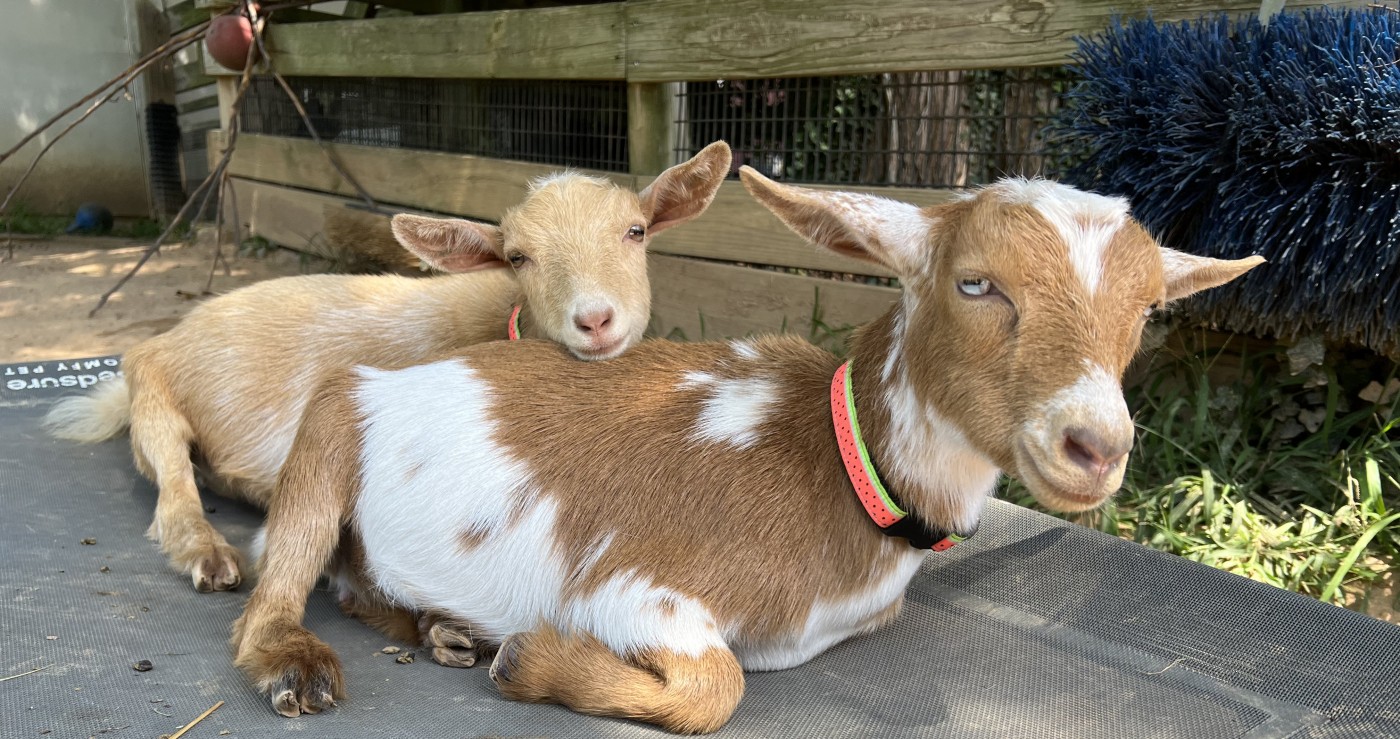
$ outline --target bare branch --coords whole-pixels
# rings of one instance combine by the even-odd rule
[[[223,197],[229,187],[229,174],[226,167],[221,173],[217,188],[219,195],[216,205],[215,223],[214,230],[215,252],[214,258],[211,262],[210,270],[204,289],[204,293],[210,293],[213,279],[218,265],[222,260],[227,273],[231,271],[222,251],[223,209]]]
[[[340,162],[338,157],[330,146],[319,137],[303,105],[282,75],[274,70],[268,70],[286,93],[306,126],[311,137],[320,147],[328,161],[341,177],[356,190],[358,197],[362,200],[372,209],[378,209],[376,202]]]
[[[134,277],[149,259],[159,251],[159,247],[185,218],[201,194],[204,196],[200,204],[200,211],[206,206],[213,191],[212,183],[224,170],[233,151],[232,147],[228,147],[215,170],[208,175],[187,201],[171,222],[157,238],[153,244],[145,250],[139,260],[126,275],[100,297],[98,303],[89,313],[90,318],[106,305],[111,296],[118,292],[130,279]]]
[[[188,215],[192,206],[202,193],[204,197],[199,209],[201,213],[213,192],[213,182],[221,178],[231,160],[239,130],[238,115],[246,93],[251,84],[254,50],[250,45],[247,62],[240,83],[230,107],[229,137],[225,143],[225,149],[217,165],[191,195],[168,226],[146,250],[133,268],[110,289],[101,296],[97,304],[89,313],[90,318],[107,304],[108,300],[130,280],[159,249],[162,243]],[[264,19],[254,17],[245,0],[240,10],[250,16],[255,34],[261,31]]]
[[[318,145],[330,164],[344,180],[354,188],[358,196],[370,209],[378,209],[375,201],[342,164],[333,150],[320,137],[301,101],[282,75],[272,68],[271,57],[264,44],[262,29],[258,27],[254,33],[255,43],[267,65],[267,70],[274,78],[285,93],[299,115],[310,136]]]

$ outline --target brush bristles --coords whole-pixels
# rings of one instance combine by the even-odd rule
[[[1223,16],[1164,26],[1148,20],[1117,22],[1101,37],[1081,40],[1072,65],[1082,79],[1052,128],[1052,136],[1081,162],[1065,179],[1084,188],[1129,197],[1137,217],[1173,248],[1226,259],[1261,254],[1270,262],[1227,289],[1206,292],[1185,306],[1193,316],[1233,329],[1290,337],[1315,332],[1391,354],[1400,351],[1400,100],[1400,65],[1396,65],[1400,15],[1393,7],[1358,10],[1322,9],[1276,15],[1266,29],[1255,19],[1235,23]]]

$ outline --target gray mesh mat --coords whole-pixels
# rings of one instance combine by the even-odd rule
[[[977,537],[931,559],[911,587],[904,615],[890,628],[840,645],[797,670],[749,675],[747,695],[722,737],[1183,737],[1400,737],[1400,628],[1000,503],[992,505]],[[227,703],[187,737],[528,736],[573,737],[660,735],[644,725],[583,717],[557,707],[508,703],[496,695],[484,669],[451,670],[425,658],[405,666],[378,652],[387,640],[339,613],[327,593],[315,593],[306,621],[345,658],[350,698],[325,715],[288,719],[277,717],[231,666],[225,638],[246,593],[197,594],[142,536],[154,507],[154,490],[132,468],[125,438],[90,447],[48,439],[36,425],[49,402],[115,369],[115,360],[0,366],[0,677],[45,669],[0,683],[0,737],[155,737],[172,732],[221,699]],[[209,495],[210,518],[235,544],[246,545],[259,516],[238,504]],[[155,665],[148,673],[131,669],[142,658]]]

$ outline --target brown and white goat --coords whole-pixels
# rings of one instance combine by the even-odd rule
[[[233,633],[235,660],[284,716],[318,712],[343,692],[339,662],[330,648],[301,626],[305,598],[348,526],[377,585],[400,605],[451,612],[501,644],[490,674],[508,699],[561,703],[584,713],[640,719],[676,732],[709,732],[726,723],[744,692],[743,671],[791,668],[849,637],[890,622],[929,547],[947,534],[971,534],[1001,470],[1020,478],[1037,498],[1054,509],[1079,510],[1099,504],[1118,489],[1135,431],[1119,383],[1150,313],[1164,303],[1231,280],[1263,260],[1217,261],[1163,249],[1127,214],[1127,203],[1044,181],[1006,180],[955,202],[926,209],[868,196],[779,185],[746,168],[742,174],[749,191],[799,234],[836,252],[877,262],[900,275],[903,299],[853,338],[849,364],[795,337],[713,343],[645,342],[612,363],[583,364],[544,342],[480,345],[422,366],[393,370],[357,367],[327,381],[307,411],[271,507],[263,575]],[[868,508],[862,497],[881,476],[887,491]]]
[[[593,177],[564,173],[535,182],[525,200],[505,214],[499,227],[461,220],[399,215],[391,222],[397,239],[430,266],[452,274],[427,278],[318,275],[271,280],[213,299],[195,309],[172,330],[135,346],[123,357],[124,381],[110,382],[92,395],[60,401],[46,419],[55,436],[83,441],[101,441],[129,426],[136,466],[160,488],[155,517],[148,533],[200,591],[235,589],[244,576],[241,555],[205,519],[196,486],[192,450],[217,488],[265,508],[272,502],[277,473],[286,457],[307,400],[325,373],[355,365],[406,366],[465,345],[506,338],[515,305],[521,307],[517,323],[526,336],[553,339],[581,359],[611,359],[640,341],[651,315],[646,249],[651,236],[703,214],[729,170],[730,151],[724,142],[715,142],[687,162],[667,170],[639,194]]]

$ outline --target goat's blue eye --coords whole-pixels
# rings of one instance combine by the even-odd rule
[[[958,289],[964,294],[970,296],[983,296],[992,291],[992,286],[989,280],[985,278],[963,278],[959,280]]]
[[[515,268],[521,267],[529,259],[524,255],[517,252],[508,256],[508,261],[511,266]]]

